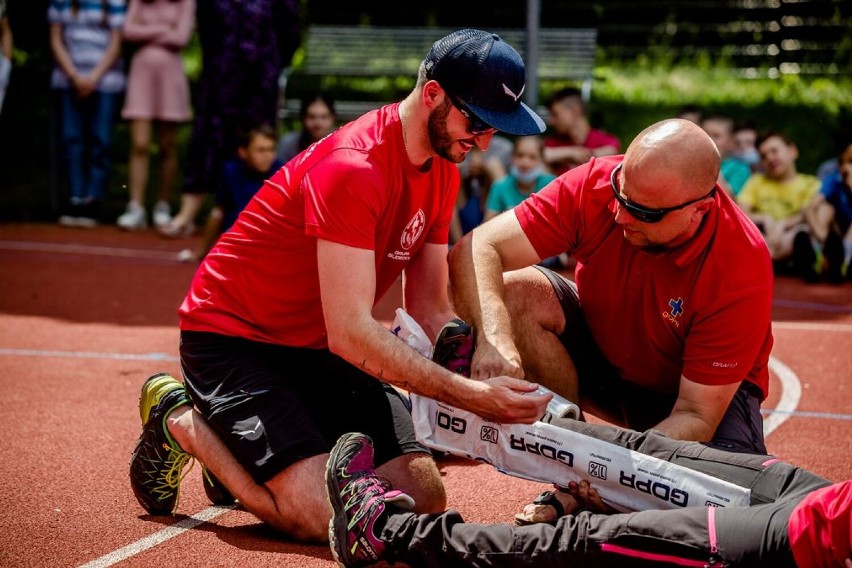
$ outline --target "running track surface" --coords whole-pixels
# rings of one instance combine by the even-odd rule
[[[156,517],[145,514],[132,495],[127,477],[128,458],[140,430],[137,402],[140,385],[150,373],[162,370],[177,374],[177,310],[196,267],[173,261],[177,250],[198,244],[194,238],[180,241],[163,239],[150,232],[125,234],[110,226],[93,230],[63,229],[48,225],[0,224],[0,363],[3,393],[0,397],[0,424],[4,437],[0,450],[0,566],[244,566],[333,567],[327,546],[296,544],[274,534],[245,511],[209,507],[203,492],[197,467],[185,478],[177,516]],[[767,444],[771,453],[837,481],[852,476],[852,286],[806,285],[788,278],[777,280],[773,316],[776,341],[772,361],[772,395],[764,405],[769,433]],[[488,466],[446,458],[438,462],[448,490],[449,503],[472,522],[505,522],[545,486],[501,475]],[[376,308],[377,318],[389,321],[399,301],[398,285]]]

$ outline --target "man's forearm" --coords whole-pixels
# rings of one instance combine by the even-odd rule
[[[475,243],[473,239],[465,239],[455,246],[463,245],[458,249],[454,248],[450,254],[450,267],[453,299],[456,310],[462,318],[472,324],[477,333],[490,339],[500,333],[511,333],[511,324],[508,312],[503,301],[503,286],[502,263],[498,253],[491,247]]]
[[[669,437],[678,440],[704,442],[710,441],[715,433],[716,425],[711,424],[706,418],[696,413],[683,411],[673,411],[671,415],[654,427]]]
[[[329,346],[333,352],[376,378],[401,389],[461,407],[469,406],[466,403],[467,393],[463,377],[456,375],[425,358],[394,335],[379,322],[373,320],[359,324],[353,323],[346,337],[340,338],[329,337]]]

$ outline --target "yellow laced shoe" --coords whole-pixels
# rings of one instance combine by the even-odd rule
[[[159,373],[149,377],[143,385],[139,401],[140,415],[143,425],[143,429],[131,456],[130,467],[130,476],[131,486],[138,501],[150,514],[172,514],[178,505],[180,482],[191,469],[195,459],[183,450],[171,437],[165,423],[166,418],[175,408],[191,402],[186,392],[184,385],[166,373]]]

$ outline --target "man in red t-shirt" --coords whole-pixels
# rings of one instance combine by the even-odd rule
[[[470,374],[475,378],[510,375],[541,383],[603,419],[638,430],[654,428],[673,438],[705,442],[726,450],[766,453],[759,407],[768,390],[768,359],[773,341],[770,317],[773,277],[769,255],[755,226],[717,184],[721,158],[711,138],[697,125],[678,118],[652,124],[637,136],[624,155],[596,159],[563,175],[512,210],[477,228],[449,252],[455,310],[476,329],[476,346]],[[576,284],[559,274],[532,265],[564,250],[577,259]]]
[[[593,128],[590,124],[581,91],[573,87],[567,87],[556,92],[548,100],[546,104],[549,111],[548,121],[555,133],[545,138],[544,160],[553,173],[558,175],[587,162],[593,157],[597,157],[616,154],[621,150],[620,140],[615,136],[605,131]]]
[[[485,150],[496,129],[516,136],[544,131],[543,121],[519,99],[524,90],[525,70],[517,52],[493,33],[463,29],[435,42],[421,66],[415,88],[404,101],[370,112],[309,147],[270,178],[205,258],[180,309],[181,363],[185,385],[162,373],[151,377],[143,387],[140,408],[144,426],[131,461],[131,484],[138,501],[152,514],[172,512],[177,505],[181,469],[193,455],[205,465],[205,487],[213,502],[227,502],[235,496],[247,510],[295,539],[325,540],[330,511],[322,486],[328,452],[340,434],[358,427],[375,436],[380,473],[417,497],[420,512],[443,510],[446,499],[439,472],[427,449],[417,442],[406,404],[396,387],[453,404],[495,421],[531,423],[541,416],[550,397],[533,395],[536,386],[508,375],[484,382],[468,380],[426,359],[393,335],[372,316],[372,308],[401,274],[405,307],[434,341],[442,325],[454,317],[448,297],[446,252],[449,226],[460,181],[456,166],[475,146]]]

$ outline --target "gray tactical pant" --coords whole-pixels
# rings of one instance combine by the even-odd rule
[[[725,452],[698,443],[673,440],[653,431],[641,432],[566,420],[554,421],[555,425],[723,479],[752,490],[751,506],[726,508],[696,507],[663,511],[652,510],[626,514],[605,515],[586,512],[562,517],[555,526],[540,524],[527,526],[466,524],[455,510],[435,515],[394,514],[381,532],[396,559],[414,566],[537,567],[702,566],[795,567],[787,533],[787,521],[793,509],[810,491],[828,486],[830,482],[809,472],[766,456]]]

